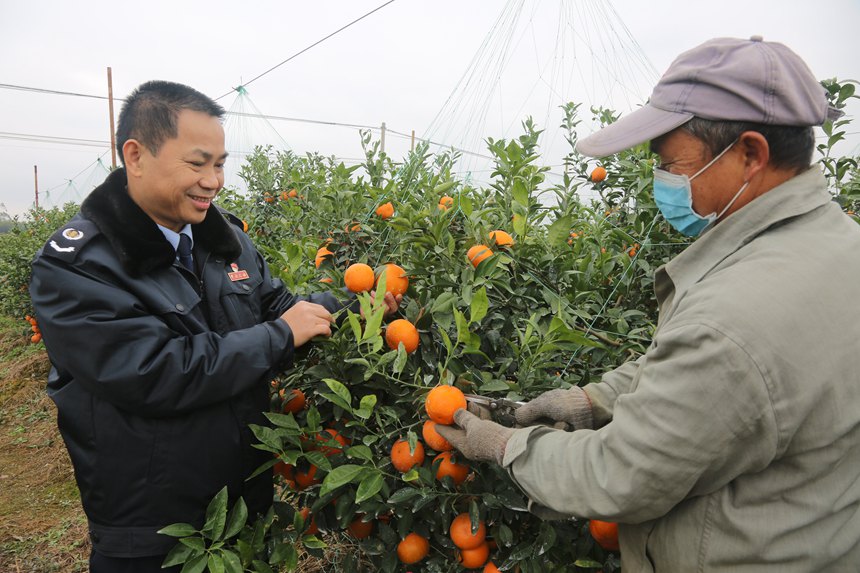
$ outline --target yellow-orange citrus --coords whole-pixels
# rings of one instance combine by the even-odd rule
[[[409,443],[405,440],[401,439],[396,441],[392,447],[391,454],[391,458],[392,464],[396,469],[402,473],[409,471],[412,467],[423,464],[425,456],[424,447],[420,441],[416,442],[416,446],[414,451],[410,452]]]
[[[514,245],[514,241],[511,235],[505,231],[501,230],[494,230],[489,233],[489,238],[495,242],[498,247]]]
[[[304,489],[321,482],[320,478],[316,478],[317,468],[315,465],[310,465],[307,471],[304,472],[300,471],[295,471],[295,481],[299,489]]]
[[[315,267],[319,268],[326,258],[332,256],[333,252],[328,249],[327,246],[319,248],[316,254],[315,263]]]
[[[280,397],[285,400],[283,404],[283,413],[296,413],[302,410],[306,404],[306,396],[300,389],[293,389],[287,394],[286,389],[281,389],[279,393]]]
[[[249,227],[248,223],[244,220],[242,220],[243,228],[243,232],[247,233],[249,229]]]
[[[467,257],[474,267],[476,267],[484,260],[493,255],[493,251],[489,249],[486,245],[482,245],[478,244],[470,248],[467,253]]]
[[[314,535],[319,532],[318,528],[313,517],[311,516],[309,508],[305,507],[300,510],[300,513],[304,521],[304,525],[305,529],[304,534],[307,535]]]
[[[435,430],[436,422],[430,420],[426,420],[422,428],[422,436],[426,444],[434,450],[440,452],[453,450],[453,446]]]
[[[316,435],[316,441],[324,443],[334,440],[341,446],[336,446],[322,445],[319,449],[323,454],[329,457],[338,453],[344,448],[349,445],[349,441],[334,429],[329,428]]]
[[[456,516],[452,522],[449,529],[449,535],[455,546],[461,549],[473,549],[484,543],[486,536],[486,527],[484,522],[480,520],[477,530],[473,535],[472,530],[470,516],[468,512],[463,512]]]
[[[319,280],[320,283],[325,283],[329,284],[333,283],[333,279],[330,277],[325,277]]]
[[[483,566],[487,561],[489,557],[489,545],[485,542],[483,542],[473,549],[461,549],[459,559],[458,559],[465,568],[477,568]]]
[[[439,199],[438,207],[440,210],[445,211],[452,207],[454,203],[454,199],[449,196],[444,196]]]
[[[434,463],[438,460],[440,461],[436,475],[437,480],[441,481],[446,476],[451,477],[454,484],[458,486],[465,480],[468,475],[469,470],[469,466],[452,461],[452,452],[448,451],[438,454],[434,459]]]
[[[602,166],[597,166],[591,173],[590,177],[593,182],[598,183],[604,181],[607,175],[607,170]]]
[[[396,350],[401,342],[406,352],[411,353],[415,351],[419,344],[419,335],[417,330],[413,324],[405,319],[398,319],[393,321],[386,327],[385,336],[386,343],[390,349]]]
[[[618,528],[617,523],[595,520],[593,519],[589,521],[589,531],[591,535],[600,546],[607,550],[614,551],[619,551]]]
[[[428,393],[425,403],[425,409],[431,420],[437,423],[445,425],[450,425],[454,423],[454,413],[461,408],[465,409],[467,405],[465,397],[462,391],[455,387],[443,384],[435,387]]]
[[[364,514],[358,514],[355,519],[348,526],[349,533],[356,539],[365,539],[371,535],[373,528],[373,521],[362,521]]]
[[[491,561],[489,561],[485,566],[483,570],[483,573],[500,573],[500,571],[496,565]]]
[[[388,219],[393,216],[394,212],[394,205],[390,202],[379,205],[375,211],[378,216],[384,220]]]
[[[408,278],[404,270],[396,264],[388,263],[384,267],[380,272],[377,278],[376,285],[378,286],[379,280],[384,272],[386,280],[386,292],[389,292],[396,296],[405,294],[408,288],[409,282]]]
[[[354,263],[347,268],[344,274],[344,285],[351,291],[355,293],[370,291],[374,285],[375,277],[373,269],[369,265],[362,263]]]
[[[413,564],[418,562],[428,555],[429,551],[429,541],[416,533],[409,533],[397,546],[397,554],[400,561],[405,564]]]

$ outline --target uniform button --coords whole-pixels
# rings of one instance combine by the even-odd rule
[[[181,312],[185,310],[185,306],[183,304],[179,303],[178,302],[175,306],[176,310],[180,311]]]
[[[224,262],[223,259],[217,258],[216,257],[215,262],[216,264],[220,264]]]
[[[242,288],[246,291],[249,291],[250,289],[250,287],[248,285],[244,284],[242,284]]]

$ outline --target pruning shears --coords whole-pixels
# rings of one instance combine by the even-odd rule
[[[465,396],[467,402],[476,404],[490,411],[492,418],[499,423],[506,426],[511,427],[515,426],[517,423],[514,411],[521,406],[525,404],[525,402],[509,400],[504,398],[492,398],[479,395],[467,394]],[[572,429],[566,422],[556,422],[546,418],[542,418],[536,421],[536,425],[543,425],[567,431]]]
[[[516,419],[514,415],[514,411],[526,402],[514,401],[503,398],[494,398],[471,394],[465,394],[467,402],[479,405],[489,410],[493,418],[500,423],[506,426],[512,426],[516,424]]]

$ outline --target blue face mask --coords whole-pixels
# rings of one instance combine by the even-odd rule
[[[701,216],[693,210],[691,181],[701,174],[712,165],[733,146],[733,142],[706,165],[691,177],[684,175],[674,174],[662,169],[654,169],[654,199],[660,211],[669,224],[685,236],[692,237],[698,236],[715,223],[731,206],[747,187],[750,182],[745,182],[733,198],[719,214],[715,212],[705,216]]]

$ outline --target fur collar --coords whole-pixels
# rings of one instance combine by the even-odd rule
[[[160,267],[172,265],[175,259],[175,251],[155,223],[128,195],[126,171],[122,168],[111,172],[105,182],[91,192],[81,205],[81,213],[95,224],[108,240],[124,268],[129,274],[140,276]],[[203,222],[192,226],[194,235],[195,247],[199,246],[209,252],[222,256],[228,261],[233,261],[241,254],[242,248],[235,231],[226,220],[219,208],[212,203]]]

